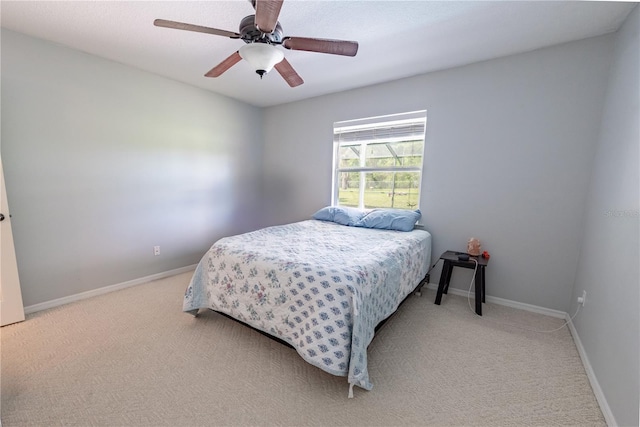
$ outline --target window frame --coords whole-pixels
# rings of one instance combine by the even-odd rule
[[[366,177],[368,173],[383,172],[395,173],[400,172],[415,172],[419,173],[417,205],[419,208],[422,195],[422,177],[425,159],[426,124],[427,120],[426,110],[420,110],[411,112],[344,121],[334,123],[333,128],[334,143],[333,148],[332,177],[332,191],[331,198],[333,206],[339,206],[340,178],[340,173],[358,172],[360,176],[358,203],[358,208],[364,209],[366,184]],[[389,144],[400,142],[418,141],[422,142],[422,151],[420,165],[400,166],[366,166],[366,148],[370,145],[386,145],[392,157],[399,158]],[[340,167],[340,147],[351,147],[358,156],[359,160],[359,166]],[[357,129],[368,130],[374,134],[373,139],[357,139],[353,141],[341,141],[341,135],[350,131],[355,134],[359,133]],[[400,128],[404,125],[418,125],[422,128],[421,137],[416,139],[416,134],[404,135],[394,135],[394,126]],[[376,130],[391,130],[389,136],[375,138]],[[402,209],[413,210],[412,206],[408,208],[392,206],[396,209]],[[359,154],[353,147],[359,146]],[[366,136],[366,131],[361,133]]]

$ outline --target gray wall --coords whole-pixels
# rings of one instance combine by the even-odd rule
[[[24,302],[27,306],[189,265],[195,264],[216,238],[256,227],[255,213],[262,152],[261,110],[233,100],[109,61],[2,29],[2,106],[1,151],[10,206]],[[153,256],[152,247],[161,245],[161,256]]]
[[[640,291],[639,191],[640,99],[640,8],[636,7],[616,36],[614,56],[609,81],[601,128],[591,180],[583,232],[584,239],[581,248],[572,301],[587,290],[587,301],[574,323],[586,353],[618,424],[624,426],[639,426],[638,408],[640,399],[639,385],[640,375],[639,369],[640,321],[639,311]],[[574,302],[572,312],[578,306]]]
[[[569,309],[581,239],[583,210],[586,198],[591,164],[595,151],[614,36],[604,36],[556,46],[522,54],[271,108],[265,111],[265,172],[264,189],[267,201],[273,201],[265,209],[274,224],[309,218],[318,208],[331,203],[332,127],[335,121],[426,109],[427,119],[425,162],[420,206],[424,223],[434,236],[434,257],[448,249],[465,250],[469,237],[478,237],[492,256],[487,272],[487,294],[497,297],[564,311]],[[471,278],[470,270],[454,270],[451,287],[467,289]],[[432,282],[439,278],[439,265],[432,276]]]

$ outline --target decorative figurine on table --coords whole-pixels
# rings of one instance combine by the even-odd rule
[[[479,256],[481,253],[481,246],[480,241],[476,238],[470,238],[467,245],[467,253],[472,256]]]

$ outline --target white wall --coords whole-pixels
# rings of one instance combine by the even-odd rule
[[[640,184],[639,165],[640,121],[640,8],[636,7],[616,36],[613,62],[610,74],[605,105],[591,181],[583,231],[584,239],[582,243],[572,301],[577,301],[583,290],[587,290],[587,303],[575,320],[574,324],[591,365],[618,425],[636,427],[639,423],[638,409],[640,400],[639,384],[640,338],[640,274],[639,270],[640,248],[640,205],[639,198]],[[578,306],[574,302],[572,311]]]
[[[262,110],[242,103],[148,73],[3,29],[2,33],[2,110],[1,149],[8,195],[12,208],[15,242],[24,302],[27,306],[197,263],[216,238],[256,228],[257,183],[261,174]],[[161,256],[153,256],[152,247],[161,245]]]
[[[595,150],[613,43],[613,36],[604,36],[543,49],[532,52],[270,108],[265,113],[264,195],[269,204],[265,209],[273,223],[307,219],[320,207],[330,204],[331,184],[332,126],[335,121],[427,109],[426,149],[421,204],[424,222],[434,237],[434,257],[448,249],[465,250],[469,237],[478,237],[492,256],[487,272],[487,294],[494,296],[563,311],[569,309],[581,238],[583,209],[586,198],[591,164]],[[471,271],[455,269],[450,286],[467,289]],[[439,279],[439,266],[432,275],[432,282]]]

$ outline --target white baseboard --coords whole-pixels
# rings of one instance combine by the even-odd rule
[[[112,292],[145,283],[187,272],[195,269],[197,264],[192,265],[171,270],[151,275],[121,283],[107,286],[92,290],[36,304],[24,307],[25,314],[28,314],[52,308],[73,302]]]
[[[489,296],[485,297],[486,302],[510,307],[558,318],[566,318],[567,313],[562,311],[547,308],[501,298]],[[447,293],[467,297],[469,291],[450,287]],[[437,290],[439,284],[429,283],[427,286],[428,289]],[[472,290],[472,298],[475,294]]]
[[[568,322],[568,326],[581,359],[595,396],[608,426],[618,426],[614,416],[602,390],[588,358],[577,331],[568,313],[566,313],[566,319]]]
[[[578,334],[568,313],[560,311],[500,298],[489,296],[484,298],[488,302],[511,307],[567,320],[569,329],[574,341],[594,394],[608,426],[614,427],[618,425],[597,379]],[[450,287],[447,293],[467,297],[469,291]],[[427,288],[437,291],[438,284],[428,283]]]

